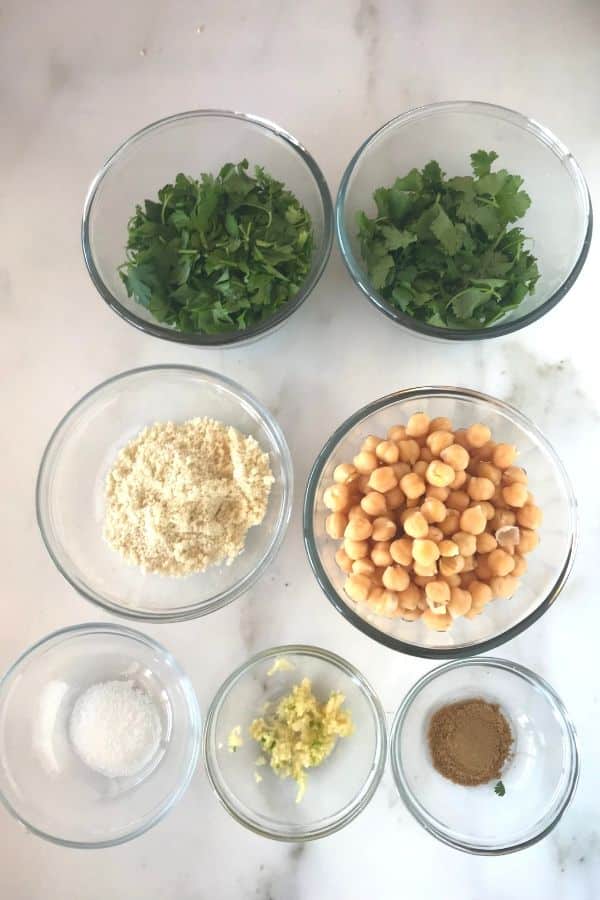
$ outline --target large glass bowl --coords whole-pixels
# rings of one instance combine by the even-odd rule
[[[329,191],[320,167],[299,141],[278,126],[264,119],[241,113],[218,110],[195,110],[174,115],[151,124],[127,139],[109,158],[91,184],[85,202],[82,226],[82,243],[85,262],[93,283],[110,308],[131,324],[148,334],[180,343],[201,346],[232,346],[256,339],[279,326],[304,302],[318,282],[330,253],[333,236],[333,211]],[[202,172],[216,174],[227,161],[237,163],[247,158],[253,172],[255,164],[263,166],[268,174],[281,181],[294,193],[312,217],[314,242],[311,268],[299,292],[270,318],[245,330],[212,335],[180,331],[159,322],[128,294],[117,270],[126,257],[127,224],[139,203],[156,197],[161,186],[173,182],[179,172],[198,178]]]
[[[576,543],[576,503],[571,485],[561,462],[544,436],[524,415],[506,403],[486,395],[465,389],[445,387],[421,387],[390,394],[360,409],[336,430],[320,452],[309,476],[304,503],[304,538],[309,560],[318,581],[329,600],[344,617],[370,637],[393,649],[416,656],[438,659],[464,657],[491,649],[514,637],[535,622],[557,598],[565,583],[572,566]],[[325,519],[328,512],[323,502],[323,491],[332,482],[333,471],[339,463],[351,461],[368,434],[385,434],[391,425],[405,423],[409,416],[421,410],[431,417],[447,416],[457,429],[479,422],[489,425],[494,441],[515,444],[520,452],[516,462],[527,470],[531,489],[544,515],[539,545],[528,557],[528,568],[512,598],[489,603],[483,613],[472,620],[458,618],[448,632],[431,631],[420,622],[407,622],[399,618],[389,619],[375,614],[364,604],[351,602],[343,590],[345,576],[334,559],[339,542],[332,540],[325,531]]]
[[[49,441],[40,465],[36,495],[38,522],[45,545],[60,572],[83,596],[112,612],[135,619],[158,622],[188,619],[207,614],[229,603],[255,583],[273,559],[283,539],[291,512],[293,474],[290,455],[284,436],[268,410],[233,381],[206,370],[185,366],[161,365],[128,371],[108,380],[84,396],[61,420]],[[119,450],[147,426],[159,421],[181,421],[204,416],[212,417],[253,436],[269,457],[274,479],[266,514],[261,524],[250,529],[243,552],[229,565],[212,566],[203,573],[177,578],[148,573],[124,562],[103,538],[104,501],[106,478]]]
[[[413,109],[389,121],[369,137],[352,158],[341,180],[336,207],[336,229],[343,257],[353,280],[376,307],[395,323],[424,336],[453,341],[485,339],[511,333],[541,318],[562,299],[577,279],[588,253],[592,231],[592,212],[590,196],[584,177],[573,155],[547,128],[517,112],[490,104],[477,102],[444,102]],[[365,270],[357,235],[357,212],[364,211],[371,217],[375,211],[373,192],[380,186],[387,187],[413,167],[421,168],[430,160],[437,160],[448,176],[471,175],[470,154],[479,149],[494,150],[500,155],[496,165],[524,178],[524,188],[530,195],[532,203],[524,218],[517,223],[533,241],[532,251],[538,259],[541,276],[532,295],[528,295],[519,307],[491,326],[473,329],[443,328],[421,322],[387,302],[372,284]]]
[[[276,840],[299,842],[323,837],[339,830],[351,821],[366,807],[381,780],[386,760],[387,737],[385,716],[379,700],[364,676],[348,662],[332,653],[315,647],[292,645],[269,649],[252,658],[235,671],[219,689],[209,709],[204,732],[203,752],[207,773],[219,800],[237,821],[256,833]],[[297,786],[291,779],[282,780],[266,766],[257,768],[255,762],[260,755],[260,745],[249,736],[248,729],[253,719],[265,714],[265,704],[276,702],[304,677],[311,679],[315,696],[322,702],[334,691],[341,691],[345,697],[345,707],[351,712],[355,729],[352,735],[338,740],[330,756],[320,766],[309,769],[305,794],[301,802],[296,803]],[[238,728],[244,744],[233,753],[228,749],[228,738],[233,729]],[[286,660],[287,666],[272,668],[278,659]],[[262,780],[253,777],[257,772]]]
[[[197,766],[201,731],[200,714],[192,685],[171,654],[157,642],[129,628],[104,624],[87,624],[56,631],[28,649],[0,679],[0,798],[8,810],[33,833],[59,844],[84,848],[108,847],[135,838],[156,824],[180,800]],[[87,767],[73,748],[69,734],[69,718],[79,696],[93,684],[117,680],[132,681],[152,698],[161,719],[162,735],[158,749],[144,769],[135,776],[107,777]]]
[[[564,706],[550,685],[532,671],[513,662],[491,658],[476,659],[446,664],[425,675],[407,694],[396,714],[390,740],[392,769],[398,790],[407,807],[421,825],[435,837],[456,849],[484,855],[497,855],[523,849],[542,839],[554,828],[574,796],[579,776],[579,758],[575,730]],[[500,705],[514,735],[511,755],[502,773],[505,796],[496,796],[494,782],[474,787],[457,785],[437,772],[431,762],[427,739],[429,721],[436,710],[445,705],[476,697]]]

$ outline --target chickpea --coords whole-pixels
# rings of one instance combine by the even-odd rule
[[[514,483],[520,483],[526,485],[528,482],[527,474],[524,469],[516,466],[510,466],[502,472],[502,483],[506,485]]]
[[[494,532],[503,527],[515,525],[516,521],[516,516],[513,510],[497,509],[495,514],[490,521],[490,527]]]
[[[420,508],[421,513],[429,523],[440,523],[446,518],[447,510],[443,502],[438,499],[430,497],[423,502]]]
[[[490,586],[493,596],[500,599],[507,599],[513,596],[519,585],[519,580],[515,577],[509,575],[504,577],[492,577],[490,581]]]
[[[385,498],[388,511],[394,511],[400,509],[404,504],[404,495],[400,488],[398,487],[389,491],[385,494]]]
[[[447,613],[441,614],[437,614],[430,609],[423,612],[420,620],[429,628],[438,631],[446,631],[451,627],[453,620],[451,616]]]
[[[410,501],[407,501],[406,509],[401,510],[398,514],[398,520],[399,524],[403,527],[407,519],[416,511],[414,507],[407,506]]]
[[[470,507],[463,511],[460,517],[460,527],[462,531],[475,535],[482,533],[486,528],[487,520],[480,506],[476,505]]]
[[[335,559],[337,564],[342,571],[346,572],[350,572],[352,569],[353,561],[347,554],[343,548],[339,548],[335,555]]]
[[[387,434],[387,439],[397,443],[402,440],[406,439],[406,430],[404,426],[397,425],[389,427]]]
[[[469,447],[466,436],[466,428],[462,428],[458,429],[454,432],[454,442],[462,446],[469,451]]]
[[[448,584],[450,588],[456,587],[460,587],[461,583],[461,575],[457,574],[445,575],[441,574],[440,577],[443,580]]]
[[[425,481],[423,479],[420,475],[413,472],[404,476],[403,477],[400,482],[400,486],[407,498],[412,499],[418,498],[424,494],[426,489]]]
[[[489,532],[483,532],[476,537],[476,552],[482,554],[490,553],[497,548],[497,541]]]
[[[471,501],[469,495],[465,491],[451,491],[447,500],[447,505],[449,509],[453,509],[462,512],[468,507]]]
[[[513,557],[503,549],[498,548],[489,553],[488,558],[488,564],[491,571],[494,576],[504,576],[508,575],[513,571],[515,563]]]
[[[374,435],[368,435],[361,445],[361,451],[368,452],[374,452],[381,439]]]
[[[351,560],[356,560],[365,557],[369,555],[369,544],[367,540],[361,540],[357,541],[345,537],[344,539],[343,548]]]
[[[348,522],[344,532],[344,537],[352,542],[362,542],[367,540],[371,535],[373,531],[373,526],[370,520],[364,517],[355,517]]]
[[[466,483],[467,479],[467,474],[466,470],[460,470],[455,472],[455,476],[453,480],[449,486],[451,490],[457,490],[461,488]]]
[[[489,522],[492,519],[496,512],[496,510],[492,503],[484,500],[479,503],[487,521]]]
[[[417,462],[423,462],[430,463],[434,457],[434,456],[430,449],[426,446],[421,447],[420,454],[420,460]]]
[[[439,523],[439,526],[445,536],[450,536],[459,530],[459,513],[453,510],[449,510],[447,515],[443,522]]]
[[[370,476],[369,474],[360,474],[356,480],[355,484],[358,490],[362,495],[366,494],[369,490],[368,483]]]
[[[395,475],[399,482],[403,476],[411,472],[411,468],[409,464],[405,462],[399,462],[392,465]]]
[[[398,445],[401,461],[413,465],[419,459],[420,451],[420,445],[413,439],[406,439],[398,442]]]
[[[377,457],[386,464],[390,465],[399,461],[399,450],[397,444],[389,440],[382,441],[376,446],[375,451]]]
[[[451,420],[447,417],[442,416],[433,418],[430,422],[430,433],[437,431],[442,431],[453,432],[453,426]]]
[[[422,479],[424,479],[425,474],[429,463],[427,461],[419,459],[414,465],[412,470],[412,474],[414,474]],[[425,492],[425,488],[423,492]]]
[[[414,560],[421,565],[426,566],[431,566],[431,564],[436,562],[440,555],[438,547],[436,543],[428,539],[414,539],[412,547],[412,555]]]
[[[486,501],[493,497],[495,492],[495,485],[491,480],[481,477],[472,477],[467,487],[467,493],[472,500],[479,501]]]
[[[430,419],[424,412],[419,412],[412,415],[408,420],[406,427],[406,434],[410,437],[420,437],[425,435],[429,432]]]
[[[438,430],[430,433],[427,438],[426,441],[427,446],[434,456],[439,457],[442,451],[454,444],[454,436],[450,431]]]
[[[374,575],[376,567],[368,557],[365,557],[360,559],[353,561],[351,570],[353,574],[365,575],[370,578]]]
[[[396,594],[379,586],[374,586],[371,590],[367,599],[368,606],[377,614],[389,617],[394,615],[398,608],[398,599]]]
[[[450,600],[448,604],[448,611],[452,617],[455,618],[465,615],[471,608],[472,604],[472,597],[469,591],[456,587],[452,587],[450,593],[451,593]]]
[[[487,461],[479,461],[477,464],[476,469],[478,476],[490,480],[496,487],[500,485],[502,478],[502,471],[491,463]]]
[[[492,455],[492,461],[494,465],[503,470],[513,465],[517,455],[517,450],[514,445],[503,443],[498,443],[494,449]]]
[[[377,517],[372,524],[372,539],[377,542],[390,541],[395,536],[397,529],[396,523],[386,517]]]
[[[461,471],[466,469],[470,460],[469,454],[465,448],[459,444],[454,443],[442,451],[440,455],[442,460],[449,465],[456,471]]]
[[[360,506],[364,513],[370,516],[376,517],[384,515],[387,511],[386,497],[382,494],[374,491],[370,491],[361,499]]]
[[[475,568],[475,563],[476,557],[474,554],[463,557],[464,563],[463,572],[472,572]]]
[[[454,480],[455,474],[454,469],[446,463],[435,460],[428,465],[426,473],[426,479],[430,484],[441,487],[447,487]]]
[[[428,564],[413,561],[413,570],[415,578],[419,576],[431,578],[438,578],[438,570],[437,563],[433,562]]]
[[[439,563],[438,568],[441,575],[448,576],[458,575],[463,571],[465,563],[464,557],[457,555],[457,556],[446,558],[442,558]]]
[[[409,587],[410,579],[408,572],[403,568],[399,566],[388,566],[383,573],[383,584],[387,589],[400,592],[405,590]]]
[[[390,546],[389,542],[375,542],[372,546],[370,555],[372,560],[376,566],[386,568],[394,563],[389,550]]]
[[[446,607],[450,600],[451,594],[449,585],[444,580],[435,580],[428,583],[425,587],[425,592],[429,608]]]
[[[479,461],[491,461],[497,445],[494,441],[490,440],[475,452]]]
[[[372,584],[378,586],[383,586],[383,574],[385,567],[380,566],[376,566],[373,574],[371,577]]]
[[[422,614],[419,610],[410,610],[399,606],[397,613],[398,616],[404,620],[412,622],[416,621],[420,618]]]
[[[520,538],[520,529],[515,526],[505,526],[495,531],[495,537],[500,547],[511,555],[514,555],[515,549],[519,542]]]
[[[410,538],[404,537],[392,542],[390,546],[390,554],[394,562],[400,565],[409,566],[412,562],[412,545],[413,541]]]
[[[358,474],[355,466],[345,463],[340,464],[334,469],[333,478],[336,483],[344,484],[348,482]]]
[[[440,529],[435,526],[430,525],[428,529],[427,539],[433,541],[437,544],[443,540],[443,533]]]
[[[351,507],[346,514],[348,521],[357,518],[368,518],[363,510],[359,504],[358,504]]]
[[[481,581],[473,580],[470,584],[469,589],[472,599],[472,604],[474,607],[481,608],[493,599],[493,594],[489,585]]]
[[[536,531],[523,528],[520,531],[520,539],[516,549],[521,556],[532,551],[539,544],[539,537]]]
[[[459,552],[459,548],[457,544],[451,540],[445,539],[439,542],[438,549],[441,557],[446,558],[450,558],[458,556]]]
[[[404,521],[403,525],[405,533],[411,537],[416,538],[424,538],[428,531],[428,522],[420,511],[417,510],[411,513]]]
[[[477,422],[466,429],[466,440],[469,446],[478,449],[484,446],[491,438],[491,430],[485,425]]]
[[[395,473],[391,466],[382,466],[371,473],[369,480],[369,489],[384,493],[398,486],[398,482]]]
[[[328,535],[334,539],[339,540],[343,538],[345,529],[348,522],[348,517],[340,512],[333,512],[326,519],[325,526]]]
[[[378,460],[374,452],[362,450],[353,458],[353,463],[358,472],[363,475],[368,475],[378,467]]]
[[[323,495],[323,501],[326,507],[333,512],[343,512],[349,507],[351,494],[348,486],[344,484],[334,484],[327,488]]]
[[[427,484],[426,491],[426,498],[434,498],[440,500],[441,502],[445,502],[449,494],[449,489],[446,487],[441,487]]]
[[[356,602],[365,602],[372,587],[370,579],[366,575],[350,574],[346,580],[344,586],[344,590],[349,597]]]
[[[412,610],[416,609],[421,596],[421,592],[417,586],[410,581],[407,588],[398,592],[398,600],[399,604],[403,609]]]
[[[477,557],[477,561],[474,570],[478,579],[485,582],[489,582],[493,575],[488,563],[487,555],[483,554]]]
[[[528,492],[526,486],[517,482],[507,486],[502,489],[502,495],[507,505],[518,508],[522,507],[526,504],[528,497]]]
[[[434,573],[429,575],[425,575],[415,574],[413,578],[414,584],[423,589],[429,582],[438,579],[438,575],[433,566],[429,569]],[[417,566],[419,564],[414,564]]]
[[[516,517],[517,521],[522,527],[530,529],[536,529],[540,527],[542,520],[542,513],[538,506],[527,504],[517,511]]]
[[[468,590],[471,584],[476,581],[476,575],[472,572],[465,572],[464,569],[460,576],[460,586],[464,589]]]
[[[410,511],[412,509],[418,509],[420,505],[420,498],[413,498],[411,499],[406,499],[405,503],[406,509]]]
[[[524,557],[517,554],[515,557],[515,565],[511,574],[515,577],[520,578],[524,574],[527,569],[527,561]]]
[[[460,554],[465,557],[473,555],[476,551],[476,537],[471,533],[467,533],[463,531],[458,531],[452,535],[453,542],[458,546]]]

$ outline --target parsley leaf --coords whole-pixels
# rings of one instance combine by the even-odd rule
[[[396,180],[391,187],[379,187],[373,194],[377,213],[372,219],[363,211],[357,217],[361,253],[374,288],[392,305],[415,318],[437,327],[478,328],[499,320],[534,291],[539,275],[536,258],[526,248],[527,238],[520,227],[508,227],[524,215],[532,201],[522,188],[523,179],[503,169],[492,173],[492,165],[498,157],[494,151],[478,150],[470,156],[474,176],[456,176],[448,179],[435,160],[428,162],[421,171],[414,169]]]
[[[494,792],[499,796],[502,797],[504,796],[506,792],[505,787],[502,781],[498,781],[494,788]]]
[[[253,177],[248,172],[248,162],[244,160],[238,164],[226,163],[217,175],[202,174],[198,180],[179,172],[173,183],[161,187],[156,200],[147,199],[138,206],[128,225],[127,259],[118,270],[128,293],[158,320],[179,330],[212,334],[245,329],[268,319],[298,292],[310,269],[313,247],[313,230],[309,214],[292,193],[257,165]]]

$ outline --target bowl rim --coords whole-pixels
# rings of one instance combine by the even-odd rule
[[[334,652],[313,645],[299,644],[290,644],[268,648],[252,656],[234,670],[219,687],[212,700],[206,716],[202,744],[204,767],[214,794],[225,809],[238,823],[258,835],[278,841],[299,843],[321,838],[337,832],[357,817],[371,801],[380,783],[387,763],[388,747],[387,720],[381,701],[368,680],[354,665]],[[338,818],[321,827],[309,827],[300,831],[274,831],[260,825],[254,820],[244,815],[221,791],[220,780],[217,776],[210,744],[216,720],[221,707],[231,688],[254,667],[272,658],[289,656],[293,654],[319,659],[340,670],[358,685],[363,696],[367,699],[375,720],[376,743],[375,752],[369,776],[357,798],[346,807]]]
[[[177,364],[157,364],[125,370],[101,382],[87,392],[67,410],[53,430],[42,455],[38,471],[35,490],[36,516],[39,530],[46,549],[56,568],[69,584],[83,597],[101,608],[119,616],[141,622],[155,623],[178,622],[202,617],[226,606],[251,588],[262,576],[277,554],[285,537],[291,516],[294,484],[293,464],[285,436],[281,428],[266,406],[232,379],[212,370],[191,365]],[[270,543],[257,566],[244,577],[229,588],[199,605],[184,607],[179,610],[159,612],[142,611],[111,603],[88,587],[85,583],[65,568],[58,558],[44,524],[44,502],[43,495],[50,455],[63,430],[86,403],[107,388],[118,382],[157,371],[174,371],[180,373],[189,373],[205,377],[226,387],[236,398],[244,401],[255,411],[279,454],[283,473],[281,508]]]
[[[345,420],[333,433],[321,449],[310,471],[305,491],[303,510],[303,532],[305,548],[312,570],[324,594],[345,619],[369,637],[389,648],[415,657],[439,660],[448,659],[462,659],[491,650],[519,635],[544,614],[558,597],[564,587],[573,566],[578,539],[577,503],[569,477],[560,459],[547,439],[534,423],[510,404],[486,394],[466,388],[447,386],[422,386],[393,392],[363,406]],[[453,648],[430,648],[411,644],[394,637],[373,626],[346,604],[330,581],[320,559],[313,528],[313,513],[318,483],[322,472],[337,444],[361,421],[367,416],[397,402],[433,398],[473,400],[498,410],[526,430],[530,430],[546,450],[560,474],[569,499],[571,541],[566,559],[553,587],[543,601],[523,619],[502,633],[465,647]]]
[[[0,677],[0,707],[4,688],[18,672],[22,665],[44,648],[52,644],[57,645],[74,636],[86,636],[100,633],[113,635],[136,641],[156,651],[175,673],[185,695],[189,729],[190,751],[188,764],[177,787],[166,802],[142,825],[114,839],[95,841],[78,841],[62,838],[40,829],[21,815],[0,789],[0,801],[7,811],[29,831],[37,836],[57,845],[77,849],[100,849],[120,845],[140,836],[159,823],[178,802],[186,791],[196,770],[200,751],[202,719],[197,697],[190,678],[171,652],[160,643],[144,633],[116,623],[89,622],[66,627],[53,631],[41,638],[25,649]]]
[[[81,226],[81,243],[85,264],[93,284],[108,306],[129,324],[146,334],[180,344],[208,348],[215,347],[222,348],[241,345],[263,336],[278,327],[299,308],[319,282],[328,261],[332,249],[334,229],[334,216],[332,198],[324,175],[314,158],[299,140],[280,126],[266,118],[233,110],[207,108],[188,110],[159,119],[138,130],[120,144],[112,153],[94,177],[88,189],[84,202]],[[306,279],[297,294],[269,319],[245,330],[213,335],[177,331],[154,321],[148,322],[123,305],[104,282],[96,266],[90,235],[90,221],[97,193],[104,179],[110,172],[114,163],[133,145],[153,132],[190,118],[226,118],[248,123],[266,131],[283,141],[300,157],[312,175],[320,197],[323,213],[323,237],[322,246],[314,251],[317,264],[312,276]]]
[[[337,194],[335,213],[336,236],[345,265],[353,281],[373,305],[396,324],[421,336],[453,341],[467,341],[484,340],[511,334],[542,318],[570,291],[585,264],[590,247],[593,229],[593,212],[590,191],[582,171],[575,157],[551,130],[534,119],[507,107],[479,101],[463,100],[451,100],[411,108],[381,125],[359,146],[344,171]],[[587,224],[580,252],[571,270],[556,291],[538,307],[518,319],[508,321],[502,320],[488,327],[473,329],[443,328],[419,321],[388,303],[372,285],[358,260],[354,256],[344,222],[345,203],[350,180],[363,155],[382,133],[412,121],[440,113],[474,111],[482,115],[496,116],[529,132],[550,150],[564,163],[568,164],[570,174],[583,199]]]
[[[502,658],[484,656],[448,662],[429,671],[415,682],[403,699],[394,717],[390,735],[390,752],[392,773],[399,795],[410,813],[428,833],[452,848],[476,855],[487,856],[503,855],[525,849],[540,841],[553,830],[570,804],[576,791],[580,774],[580,758],[576,728],[563,702],[554,689],[545,679],[532,670],[516,662]],[[403,773],[398,746],[404,721],[414,701],[426,686],[451,671],[468,666],[479,666],[501,669],[520,677],[536,690],[540,690],[558,714],[565,728],[571,756],[571,767],[563,796],[553,818],[535,834],[523,841],[491,847],[483,847],[474,842],[460,841],[451,837],[444,831],[435,827],[428,819],[426,812],[406,783]]]

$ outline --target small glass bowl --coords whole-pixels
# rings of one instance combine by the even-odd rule
[[[360,409],[336,429],[318,456],[309,476],[304,503],[304,539],[308,557],[318,582],[330,601],[343,616],[368,636],[393,649],[416,656],[437,659],[462,658],[489,650],[516,636],[536,621],[554,602],[565,584],[573,564],[577,534],[576,501],[564,467],[546,438],[525,416],[504,402],[468,389],[445,387],[422,387],[405,390],[383,397]],[[345,575],[334,560],[339,544],[325,532],[325,521],[328,511],[323,502],[323,491],[333,480],[333,471],[339,463],[352,461],[368,434],[385,435],[391,425],[405,423],[412,414],[423,410],[430,418],[447,416],[458,429],[480,421],[490,427],[494,441],[515,444],[519,451],[517,463],[528,471],[531,490],[544,514],[539,545],[528,557],[528,567],[513,598],[491,602],[474,620],[457,619],[448,632],[432,631],[421,623],[385,618],[372,612],[367,605],[351,601],[344,592]]]
[[[168,117],[153,123],[132,135],[113,153],[93,180],[85,200],[82,225],[82,243],[84,259],[93,283],[110,308],[128,322],[145,333],[177,343],[208,347],[238,346],[256,339],[277,328],[298,309],[317,284],[328,260],[333,240],[333,207],[326,181],[316,162],[300,142],[274,123],[248,114],[219,110],[192,110]],[[212,335],[180,331],[159,322],[128,294],[117,270],[126,259],[127,223],[142,200],[155,198],[162,185],[172,183],[179,172],[196,177],[205,172],[216,175],[226,162],[238,162],[248,158],[252,172],[258,164],[293,192],[312,217],[314,247],[310,271],[299,292],[270,318],[245,330]]]
[[[262,836],[282,841],[302,842],[332,834],[351,822],[369,803],[382,777],[387,753],[386,719],[380,701],[363,675],[348,662],[332,653],[315,647],[292,645],[269,649],[253,657],[230,675],[218,691],[209,709],[204,732],[203,750],[207,773],[219,800],[236,821]],[[341,691],[346,697],[345,707],[351,712],[355,728],[353,735],[339,739],[330,757],[319,766],[308,770],[306,792],[300,804],[295,802],[297,786],[292,779],[281,780],[268,766],[255,767],[256,760],[260,755],[260,745],[249,736],[248,729],[253,719],[265,714],[265,705],[278,700],[305,676],[311,679],[315,695],[322,701],[333,691]],[[243,746],[233,753],[228,748],[228,736],[237,725],[241,727]],[[285,659],[293,668],[268,673],[277,659]],[[254,773],[262,777],[262,781],[255,781]]]
[[[109,379],[84,396],[62,419],[50,439],[40,465],[36,495],[38,523],[46,548],[61,573],[83,596],[114,613],[139,620],[163,622],[195,618],[221,608],[250,588],[273,560],[281,544],[290,518],[293,487],[292,463],[284,435],[267,409],[235,382],[206,370],[188,366],[161,365],[131,370]],[[249,530],[244,550],[230,565],[213,566],[202,573],[177,578],[148,573],[125,562],[103,538],[104,499],[106,478],[120,449],[145,427],[159,421],[181,421],[204,416],[212,417],[253,436],[269,455],[274,481],[264,522]]]
[[[0,798],[10,813],[33,833],[60,845],[81,848],[110,847],[139,836],[160,821],[183,795],[197,766],[201,730],[200,714],[193,686],[172,655],[164,647],[143,634],[121,626],[102,624],[86,624],[54,632],[27,650],[0,679]],[[133,680],[155,701],[163,725],[159,749],[143,771],[134,776],[108,778],[88,768],[75,752],[69,739],[69,718],[77,698],[93,684],[115,680]]]
[[[491,104],[467,101],[438,103],[410,110],[389,121],[370,136],[356,152],[342,178],[336,203],[336,230],[343,258],[353,280],[373,304],[392,321],[417,334],[442,340],[463,341],[486,339],[513,333],[542,317],[562,299],[574,284],[586,260],[592,236],[592,209],[589,191],[583,175],[573,155],[547,128],[517,112]],[[523,189],[529,193],[532,203],[524,218],[515,223],[534,241],[532,251],[538,259],[541,276],[534,293],[498,322],[487,327],[468,329],[436,327],[417,320],[386,301],[370,281],[364,267],[357,234],[357,212],[364,211],[370,216],[375,209],[372,197],[376,188],[393,184],[394,180],[414,167],[421,169],[430,160],[436,160],[449,176],[472,174],[469,155],[478,149],[495,150],[499,155],[497,166],[524,177]]]
[[[542,839],[554,828],[574,796],[579,776],[579,757],[575,729],[562,702],[548,683],[527,668],[506,660],[482,657],[475,659],[445,664],[422,677],[406,696],[396,714],[390,740],[392,768],[398,790],[409,811],[430,834],[454,848],[475,854],[498,855],[524,849]],[[429,722],[433,713],[443,705],[476,697],[498,704],[509,722],[514,738],[512,753],[502,773],[505,796],[496,796],[494,782],[474,787],[456,785],[436,771],[431,761],[427,738]]]

